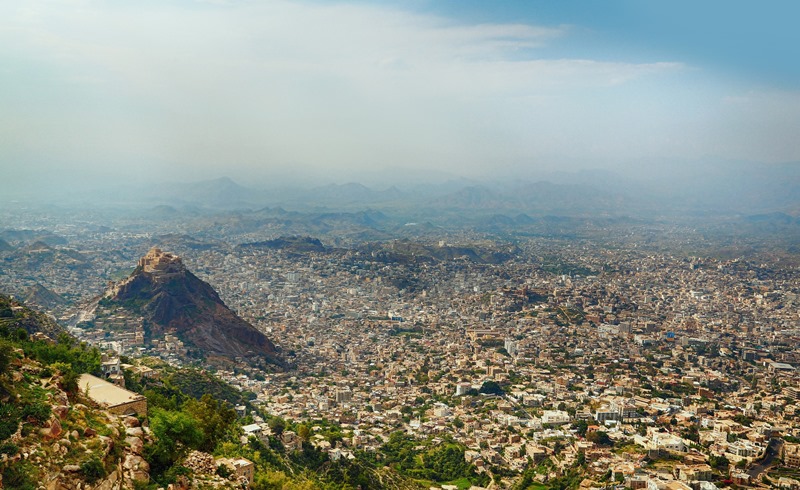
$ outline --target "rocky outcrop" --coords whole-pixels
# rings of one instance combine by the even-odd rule
[[[150,341],[161,338],[171,331],[189,347],[208,357],[247,358],[264,360],[272,364],[283,365],[274,345],[263,333],[239,317],[227,307],[213,288],[190,272],[179,257],[154,248],[143,257],[134,271],[127,279],[112,286],[104,296],[103,304],[126,309],[145,318],[150,326],[149,333]]]

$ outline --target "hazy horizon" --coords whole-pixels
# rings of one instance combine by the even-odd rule
[[[0,6],[0,54],[3,58],[0,169],[6,177],[0,191],[17,194],[68,186],[83,190],[113,182],[198,181],[227,176],[248,187],[358,182],[382,188],[402,180],[440,182],[455,179],[532,179],[555,172],[587,169],[648,174],[670,173],[672,166],[687,167],[742,161],[764,164],[800,162],[800,68],[797,63],[800,40],[791,23],[798,8],[787,1],[755,6],[744,2],[711,2],[699,7],[686,1],[654,6],[618,0],[597,5],[578,2],[394,2],[328,1],[117,3],[11,1]]]

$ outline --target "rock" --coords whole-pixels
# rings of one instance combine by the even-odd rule
[[[182,465],[199,474],[209,474],[207,475],[215,474],[217,467],[214,457],[209,454],[197,451],[192,451],[186,458]]]
[[[46,438],[51,439],[55,439],[59,437],[63,431],[59,420],[56,416],[50,420],[49,425],[40,431],[42,435]]]
[[[60,445],[64,447],[69,447],[73,444],[72,443],[69,439],[66,438],[62,438],[59,442]]]
[[[72,473],[81,471],[80,470],[80,466],[79,465],[71,464],[67,464],[69,465],[64,465],[62,469],[63,471]]]
[[[116,483],[119,478],[119,474],[117,469],[110,474],[101,482],[95,487],[95,490],[112,490],[115,486]]]
[[[57,405],[52,407],[52,413],[57,416],[60,420],[65,420],[67,417],[69,412],[69,408],[65,405]]]
[[[150,478],[149,473],[143,470],[134,470],[129,473],[129,478],[135,481],[144,482],[149,482]]]
[[[143,450],[143,441],[137,437],[130,436],[126,437],[125,441],[129,446],[132,453],[137,455],[141,455]]]
[[[123,463],[123,468],[130,471],[140,471],[149,472],[150,468],[148,463],[140,456],[131,454],[127,454]]]
[[[116,425],[112,424],[107,424],[106,427],[110,429],[112,437],[117,438],[118,438],[120,434],[118,429]]]
[[[78,440],[79,438],[79,434],[77,430],[73,430],[70,434],[70,437],[73,439]]]
[[[144,433],[141,427],[130,427],[126,429],[126,435],[128,436],[141,437],[145,434]]]
[[[70,403],[66,393],[58,389],[53,393],[50,401],[51,405],[58,406],[65,406],[69,407]],[[49,382],[50,388],[57,388],[57,383],[55,383],[56,379],[54,378]]]
[[[97,431],[89,427],[87,427],[84,431],[84,437],[90,438],[95,436],[96,434],[97,436]]]
[[[131,416],[128,416],[124,418],[123,422],[126,427],[138,427],[141,425],[140,424],[139,420],[135,417]]]
[[[109,437],[105,436],[99,436],[100,443],[101,442],[104,446],[104,451],[106,457],[109,453],[110,453],[114,446],[114,440]]]
[[[169,484],[166,490],[188,490],[190,487],[188,479],[185,476],[181,475],[174,484]]]

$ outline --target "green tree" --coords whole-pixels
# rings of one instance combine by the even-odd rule
[[[154,409],[150,415],[150,427],[156,441],[146,449],[146,458],[151,466],[151,471],[158,476],[170,468],[190,450],[199,448],[204,439],[204,433],[198,426],[197,421],[189,415],[183,412]]]
[[[308,425],[304,424],[301,424],[297,426],[297,434],[303,441],[307,441],[309,440],[311,431]]]
[[[435,481],[447,481],[469,476],[471,473],[469,464],[466,461],[464,455],[465,452],[464,447],[456,444],[442,444],[426,453],[423,458],[424,463],[424,467],[428,472],[428,476]]]
[[[711,467],[720,471],[727,471],[731,462],[723,455],[717,455],[711,454],[708,459],[709,464]]]
[[[573,427],[577,430],[577,434],[582,437],[585,437],[588,429],[588,422],[585,420],[581,419],[579,420],[578,420],[573,423]]]
[[[208,452],[212,452],[216,448],[217,444],[225,438],[225,436],[235,428],[236,414],[235,410],[225,404],[215,399],[209,394],[205,394],[198,400],[190,399],[183,405],[183,411],[196,421],[203,434],[202,440],[198,449]]]
[[[504,395],[505,393],[501,386],[495,381],[490,380],[484,382],[480,388],[479,392],[485,394],[492,394],[500,396]]]
[[[599,431],[599,430],[587,434],[587,440],[601,446],[609,446],[613,445],[613,442],[605,431]]]
[[[282,418],[278,417],[273,417],[269,420],[268,425],[272,432],[276,437],[280,437],[286,427],[286,423]]]

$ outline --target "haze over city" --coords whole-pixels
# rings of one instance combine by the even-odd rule
[[[10,0],[0,2],[0,488],[31,490],[677,490],[800,489],[800,41],[798,2],[691,1],[261,0]]]
[[[3,60],[0,82],[0,167],[5,177],[0,185],[7,194],[70,184],[89,188],[114,182],[147,182],[155,175],[167,180],[194,181],[227,176],[260,188],[282,183],[340,183],[356,181],[385,186],[397,181],[441,181],[454,178],[535,179],[557,170],[606,169],[640,175],[735,162],[774,164],[800,161],[800,76],[797,29],[792,24],[799,8],[791,2],[732,2],[643,4],[635,2],[286,2],[8,2],[0,6],[0,56]]]

